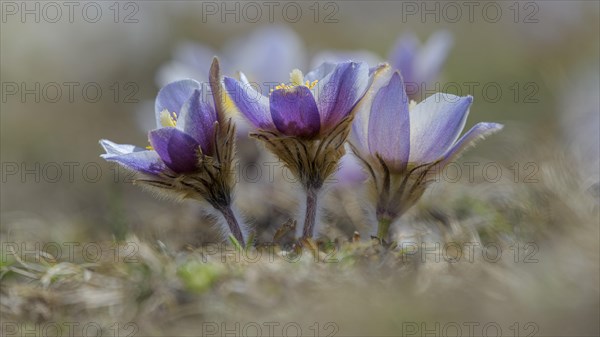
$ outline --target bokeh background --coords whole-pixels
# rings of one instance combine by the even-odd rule
[[[501,278],[510,278],[515,287],[524,282],[532,287],[498,301],[509,309],[511,300],[518,297],[531,306],[519,309],[520,314],[537,313],[520,321],[538,320],[544,334],[596,334],[598,330],[598,220],[600,124],[599,80],[600,32],[599,3],[590,1],[477,2],[472,11],[462,2],[428,2],[384,1],[277,2],[271,14],[263,1],[250,8],[241,2],[160,1],[112,2],[78,2],[70,19],[65,3],[55,2],[62,12],[59,18],[44,2],[27,2],[28,9],[40,6],[36,14],[22,14],[21,2],[2,2],[0,59],[2,89],[0,150],[2,166],[0,217],[2,242],[33,242],[106,241],[134,236],[153,246],[157,239],[175,252],[217,240],[203,211],[193,202],[180,204],[162,201],[125,182],[126,173],[101,160],[98,139],[106,138],[121,143],[145,145],[147,128],[154,120],[153,101],[170,63],[183,43],[197,43],[213,50],[221,59],[240,60],[261,54],[247,45],[254,31],[268,27],[286,32],[288,41],[282,41],[301,70],[308,71],[316,56],[325,50],[360,50],[385,60],[399,35],[412,31],[422,41],[441,29],[453,34],[454,43],[438,83],[452,93],[475,96],[467,127],[483,120],[504,123],[506,128],[468,153],[463,160],[500,163],[504,175],[500,183],[490,185],[477,170],[475,182],[443,183],[432,187],[414,216],[435,208],[457,215],[477,209],[495,220],[483,221],[481,233],[527,233],[531,239],[555,242],[543,247],[544,267],[499,272],[488,279],[490,288]],[[390,322],[398,322],[414,308],[427,319],[463,319],[458,313],[480,305],[485,308],[472,320],[501,319],[502,311],[475,296],[451,303],[454,308],[436,311],[416,298],[397,298],[394,308],[374,316],[350,314],[377,307],[387,296],[369,292],[368,283],[362,288],[373,302],[356,295],[344,305],[324,304],[323,312],[340,321],[342,335],[361,335],[399,331],[383,329]],[[278,226],[294,215],[298,207],[296,189],[282,180],[274,184],[243,182],[237,191],[237,205],[267,241]],[[349,237],[356,229],[366,239],[372,230],[360,211],[360,186],[338,189],[334,188],[328,201],[324,231],[331,237]],[[244,161],[270,160],[260,147],[242,138],[238,151]],[[531,292],[553,278],[552,270],[568,264],[573,270],[557,272],[569,280],[555,283],[551,294]],[[279,302],[272,301],[268,317],[302,317]],[[524,183],[524,164],[535,163],[534,183]],[[543,295],[559,311],[541,312]],[[480,287],[502,299],[505,290]],[[218,294],[203,302],[214,306],[223,300]],[[332,288],[329,294],[349,296],[346,291]],[[220,15],[225,8],[239,8],[235,14]],[[360,324],[345,318],[345,312],[364,321]],[[224,74],[235,75],[235,61]],[[505,232],[494,226],[500,221],[509,229]],[[592,206],[577,211],[572,204]],[[566,242],[560,239],[573,234],[577,238]],[[426,303],[434,303],[435,295],[427,295]],[[262,17],[255,19],[256,8],[260,8]],[[574,296],[553,293],[557,289]],[[520,176],[513,175],[516,162]],[[60,88],[61,96],[56,98],[56,87]],[[69,84],[75,87],[69,98]],[[97,87],[102,93],[94,99]],[[207,71],[208,63],[198,70]]]

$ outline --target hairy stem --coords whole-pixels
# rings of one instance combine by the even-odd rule
[[[308,188],[306,191],[307,198],[306,205],[306,210],[305,219],[302,238],[312,238],[314,234],[314,230],[316,221],[317,209],[317,198],[318,190],[314,188]]]
[[[236,239],[240,244],[243,248],[245,245],[245,241],[241,229],[237,220],[230,206],[225,206],[217,208],[224,217],[227,223],[231,233]]]
[[[378,222],[378,226],[377,237],[381,240],[385,239],[387,237],[391,221],[392,220],[387,217],[381,217]]]

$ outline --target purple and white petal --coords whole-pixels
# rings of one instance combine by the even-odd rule
[[[418,51],[420,47],[420,43],[417,37],[411,32],[407,32],[400,36],[391,51],[389,56],[389,60],[392,67],[399,70],[407,86],[408,85],[415,85],[417,80],[414,75],[414,68]]]
[[[101,155],[102,158],[108,161],[116,162],[128,169],[150,175],[157,175],[166,169],[164,164],[156,152],[147,150],[131,145],[125,145],[117,144],[107,140],[101,140],[100,143],[107,153]]]
[[[269,91],[263,87],[261,85],[259,82],[252,82],[248,80],[248,78],[245,73],[241,72],[239,72],[239,77],[242,84],[250,89],[256,91],[251,93],[253,95],[250,97],[254,97],[254,95],[260,99],[261,99],[264,104],[268,104],[268,98],[267,98]]]
[[[388,64],[382,64],[370,70],[371,76],[371,84],[367,92],[357,104],[355,108],[355,115],[352,127],[352,132],[350,136],[350,140],[363,151],[368,151],[368,144],[367,140],[368,132],[369,118],[371,111],[371,106],[376,93],[384,86],[388,84],[393,72],[391,68]]]
[[[496,123],[489,123],[483,122],[475,125],[456,142],[443,156],[444,159],[440,166],[443,167],[454,160],[466,150],[471,147],[475,145],[478,141],[482,140],[488,136],[497,132],[503,129],[503,125]]]
[[[229,77],[224,77],[224,85],[228,95],[232,100],[237,108],[254,127],[266,130],[275,130],[269,109],[269,99],[257,91],[247,80],[243,74],[239,74],[242,80],[239,81]]]
[[[455,143],[463,129],[467,118],[470,106],[473,100],[472,96],[461,97],[449,94],[436,93],[420,103],[410,110],[410,154],[409,161],[416,163],[428,163],[433,162],[440,158]]]
[[[336,65],[335,69],[319,82],[313,90],[318,94],[315,95],[321,116],[321,123],[324,130],[330,129],[334,127],[343,119],[348,116],[357,103],[364,95],[369,85],[369,69],[368,65],[364,63],[345,62]]]
[[[200,144],[191,136],[173,127],[167,127],[150,131],[149,136],[149,140],[154,149],[166,165],[175,172],[180,173],[184,173],[193,171],[197,169],[198,156],[197,155]]]
[[[320,117],[318,108],[311,91],[308,87],[302,86],[298,86],[291,89],[281,89],[273,91],[270,97],[270,108],[273,121],[278,130],[285,135],[309,138],[313,137],[319,134],[320,126]]]
[[[336,68],[337,64],[332,62],[324,62],[311,71],[307,73],[304,77],[304,79],[310,81],[308,82],[312,82],[316,80],[321,81],[328,75],[333,72]]]
[[[194,90],[192,95],[183,106],[178,117],[176,128],[186,133],[194,138],[200,145],[204,154],[211,155],[213,150],[212,146],[214,137],[214,124],[217,119],[216,113],[212,105],[203,101],[200,90]]]
[[[410,146],[410,127],[408,105],[408,98],[406,94],[404,85],[400,75],[396,70],[393,74],[388,84],[380,89],[375,95],[371,108],[368,130],[368,143],[370,153],[374,155],[378,154],[393,170],[401,171],[405,168],[409,158]]]
[[[420,83],[428,84],[437,79],[446,60],[453,43],[453,37],[448,31],[439,31],[432,35],[421,49],[419,52],[414,64],[414,79]]]
[[[106,139],[99,140],[99,142],[106,152],[106,155],[120,155],[146,150],[135,145],[125,144],[118,144]]]
[[[167,85],[160,89],[160,90],[155,101],[155,112],[157,127],[160,128],[164,126],[161,123],[161,111],[166,110],[170,113],[179,113],[184,103],[190,98],[194,91],[201,89],[201,83],[191,79],[186,79],[167,84]]]

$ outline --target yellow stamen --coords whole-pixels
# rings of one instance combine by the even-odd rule
[[[177,119],[177,114],[174,112],[169,113],[167,109],[164,110],[160,112],[160,122],[161,126],[166,127],[176,127]],[[149,145],[145,147],[148,150],[154,150],[154,148],[150,145]]]
[[[290,74],[290,81],[292,85],[297,86],[303,85],[304,79],[303,73],[298,69],[294,69]]]
[[[318,80],[311,82],[307,81],[309,80],[304,81],[304,77],[302,72],[298,69],[294,69],[290,74],[290,83],[288,84],[282,83],[276,86],[274,90],[272,89],[271,91],[283,89],[289,90],[295,87],[300,86],[304,86],[310,89],[314,88],[318,84]]]
[[[175,127],[176,125],[177,120],[177,116],[175,112],[170,113],[165,108],[160,114],[160,122],[163,127]]]

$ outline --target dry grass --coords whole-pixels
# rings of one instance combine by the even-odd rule
[[[36,329],[36,335],[50,334],[51,324],[60,324],[65,335],[67,325],[77,322],[74,335],[85,335],[84,327],[103,328],[102,335],[177,336],[221,335],[232,329],[237,334],[256,335],[257,323],[263,335],[294,335],[298,326],[304,335],[333,333],[337,336],[409,335],[417,327],[417,336],[431,328],[439,334],[453,335],[457,324],[463,335],[468,335],[470,321],[475,335],[492,334],[498,326],[504,335],[597,335],[599,307],[598,199],[568,162],[555,157],[539,161],[538,183],[518,184],[503,180],[498,183],[442,184],[433,187],[420,203],[401,220],[397,246],[385,247],[375,240],[351,238],[351,234],[366,217],[354,207],[332,208],[336,203],[359,205],[359,201],[340,191],[331,194],[325,214],[324,238],[319,242],[319,252],[295,249],[288,244],[266,245],[267,233],[259,237],[259,245],[243,253],[227,245],[174,244],[164,240],[139,239],[132,234],[121,242],[72,239],[82,244],[67,255],[66,240],[41,240],[36,254],[14,244],[29,241],[29,248],[35,247],[30,237],[19,233],[19,226],[3,223],[1,310],[4,335],[23,335],[27,329]],[[61,242],[62,257],[52,256],[54,246],[48,246],[49,242]],[[45,223],[41,222],[20,227],[27,232]],[[457,257],[457,247],[461,247],[462,256],[457,262],[446,258]],[[497,248],[501,249],[502,255],[495,257]]]

